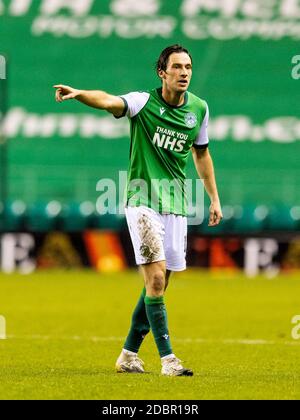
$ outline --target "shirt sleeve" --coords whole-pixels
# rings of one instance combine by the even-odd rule
[[[200,149],[204,149],[204,148],[208,147],[209,142],[208,133],[207,128],[208,130],[209,113],[209,109],[207,103],[206,106],[206,113],[200,128],[199,133],[193,145],[193,147]]]
[[[150,96],[150,94],[146,92],[131,92],[129,93],[124,95],[120,95],[120,97],[124,102],[125,106],[124,111],[122,115],[115,118],[120,118],[126,116],[130,118],[132,118],[138,114],[144,107],[148,101]]]

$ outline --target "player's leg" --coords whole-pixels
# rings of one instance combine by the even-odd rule
[[[164,294],[166,283],[166,265],[165,261],[156,262],[142,265],[141,268],[144,278],[146,291],[145,302],[146,313],[159,353],[161,358],[173,353],[172,351],[168,327],[167,314],[164,299]]]
[[[183,271],[186,267],[186,249],[187,227],[187,220],[185,217],[173,215],[163,215],[165,229],[164,246],[166,261],[166,266],[168,280],[172,271]],[[162,374],[169,376],[192,376],[193,372],[190,370],[183,367],[180,360],[173,354],[169,356],[162,358]],[[166,280],[165,289],[169,283]]]
[[[138,208],[129,208],[125,209],[126,217],[135,254],[137,265],[141,265],[152,259],[164,260],[163,243],[163,235],[162,226],[159,219],[151,209],[142,207]],[[150,326],[146,312],[144,299],[146,295],[146,288],[144,287],[132,315],[131,324],[123,349],[116,363],[116,368],[118,372],[136,372],[140,373],[144,372],[143,362],[136,356],[145,337],[150,330]]]
[[[125,342],[124,349],[131,352],[138,353],[140,347],[145,337],[150,331],[150,325],[147,317],[144,299],[146,295],[146,288],[144,287],[140,296],[137,304],[135,308],[132,316],[131,325],[129,333]],[[165,286],[166,291],[171,273],[169,269],[166,273]]]
[[[146,312],[146,309],[144,299],[146,295],[146,288],[144,287],[140,296],[137,304],[135,308],[132,316],[130,329],[124,345],[124,346],[117,364],[119,366],[123,363],[122,367],[117,369],[122,371],[135,370],[138,372],[144,372],[144,364],[141,359],[137,359],[133,364],[131,363],[131,368],[124,368],[124,364],[125,360],[131,359],[131,362],[135,359],[142,343],[144,339],[150,330],[150,326]],[[170,270],[167,270],[166,274],[165,287],[165,291],[167,287],[171,273]]]
[[[162,261],[144,265],[143,264],[142,269],[144,276],[146,290],[145,305],[147,315],[156,344],[161,358],[162,366],[162,374],[169,376],[190,376],[193,374],[190,370],[183,367],[179,359],[174,354],[171,345],[168,324],[166,307],[164,301],[164,293],[167,285],[166,280],[167,274],[166,261]],[[168,272],[168,279],[170,275]]]
[[[141,359],[137,358],[137,354],[143,341],[145,337],[150,331],[150,325],[147,317],[144,300],[146,293],[146,289],[144,287],[132,315],[131,321],[131,325],[122,351],[120,357],[117,362],[118,366],[126,360],[124,359],[131,359],[131,363],[134,359],[134,363],[126,371],[133,370],[142,373],[144,372],[144,364]],[[119,372],[120,370],[118,367],[117,369]]]

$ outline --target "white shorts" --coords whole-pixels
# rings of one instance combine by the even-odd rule
[[[187,222],[187,218],[185,216],[170,214],[162,214],[158,213],[152,209],[144,206],[137,207],[125,207],[125,213],[134,250],[137,265],[161,261],[166,261],[166,269],[173,271],[181,271],[186,269]]]

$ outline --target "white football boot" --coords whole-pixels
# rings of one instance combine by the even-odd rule
[[[168,358],[162,360],[162,367],[161,374],[167,376],[193,376],[193,372],[190,370],[183,367],[180,360],[176,357],[172,357]]]
[[[144,366],[144,362],[135,354],[126,354],[122,349],[122,351],[119,357],[116,362],[116,371],[119,373],[145,373]]]

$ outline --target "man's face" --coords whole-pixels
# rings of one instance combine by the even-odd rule
[[[184,52],[179,53],[172,53],[169,57],[166,71],[162,70],[159,71],[159,74],[162,80],[163,84],[165,84],[168,89],[177,92],[185,92],[188,88],[191,79],[192,73],[192,65],[191,60],[188,54]]]

